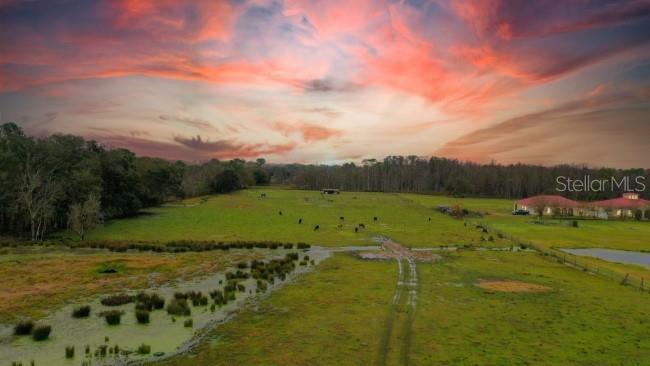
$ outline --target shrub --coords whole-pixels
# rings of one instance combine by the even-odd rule
[[[193,320],[191,318],[184,320],[184,327],[189,328],[193,327]]]
[[[151,352],[151,348],[150,346],[143,343],[143,344],[140,345],[137,350],[137,353],[143,355],[149,354]]]
[[[120,324],[121,320],[122,312],[117,310],[109,310],[111,311],[106,311],[101,313],[100,315],[104,317],[107,324],[110,325],[116,325]]]
[[[66,346],[65,351],[65,356],[67,359],[74,358],[75,350],[74,346]]]
[[[84,318],[89,316],[90,315],[90,311],[91,309],[89,305],[85,305],[76,308],[73,310],[72,317],[77,318]]]
[[[135,314],[136,316],[137,322],[140,324],[148,324],[150,321],[150,312],[147,310],[140,309],[142,310],[136,310]]]
[[[163,309],[165,304],[165,300],[156,293],[149,294],[142,292],[135,297],[136,303],[136,309],[143,310],[147,310],[149,311]]]
[[[248,263],[246,262],[240,262],[237,264],[237,268],[242,269],[246,269],[248,267]]]
[[[186,299],[174,299],[168,304],[166,309],[168,314],[172,315],[183,316],[188,316],[192,313]]]
[[[572,227],[576,228],[580,225],[578,225],[578,221],[577,220],[573,220],[572,223]]]
[[[133,296],[126,294],[115,294],[117,295],[113,295],[103,298],[101,301],[102,304],[106,306],[118,306],[130,303],[134,301],[134,296]]]
[[[298,249],[308,249],[310,248],[310,244],[304,243],[300,242],[302,243],[298,243],[297,246]]]
[[[32,336],[35,341],[39,341],[46,340],[49,336],[51,332],[51,326],[45,325],[41,325],[34,327],[34,328],[32,332]]]
[[[23,321],[15,325],[14,330],[14,334],[17,335],[29,335],[32,331],[34,327],[34,323],[30,320],[26,321]]]

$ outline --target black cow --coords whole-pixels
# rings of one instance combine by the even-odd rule
[[[320,226],[319,225],[315,225],[314,230],[315,231],[319,230]]]
[[[302,224],[303,219],[301,217],[298,221],[298,224]]]

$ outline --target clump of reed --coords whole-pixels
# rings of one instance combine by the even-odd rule
[[[32,331],[32,338],[36,341],[42,341],[48,339],[50,334],[52,330],[51,326],[47,325],[39,325],[34,327]]]
[[[175,298],[170,301],[166,308],[166,310],[169,315],[184,316],[188,316],[191,314],[191,310],[186,299],[184,298]]]
[[[137,309],[135,313],[136,318],[138,323],[141,324],[148,324],[150,321],[150,313],[148,310],[142,309]]]
[[[110,325],[116,325],[120,324],[123,313],[122,311],[114,310],[108,310],[110,311],[105,311],[101,313],[100,312],[100,316],[104,317],[107,324]]]
[[[74,310],[73,308],[72,317],[77,318],[84,318],[89,316],[90,315],[91,307],[88,305],[82,305],[84,306],[76,307]]]
[[[17,335],[27,335],[31,334],[34,327],[34,325],[33,321],[29,320],[25,320],[20,322],[14,326],[14,334]]]
[[[112,295],[104,298],[101,300],[101,304],[107,306],[118,306],[126,304],[131,303],[135,300],[135,297],[131,295],[125,294],[115,294],[117,295]]]

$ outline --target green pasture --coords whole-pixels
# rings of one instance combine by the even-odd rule
[[[418,263],[417,304],[411,327],[395,324],[387,357],[391,364],[401,364],[397,354],[401,342],[410,342],[408,360],[415,365],[606,365],[643,364],[650,356],[649,320],[650,296],[548,260],[536,253],[509,253],[489,251],[463,251],[451,255],[439,262],[431,264]],[[272,295],[261,304],[245,310],[230,322],[213,330],[210,339],[189,355],[176,356],[162,365],[333,365],[376,364],[382,348],[381,335],[385,329],[397,278],[397,262],[376,262],[359,260],[348,254],[338,254],[320,265],[317,271],[304,276]],[[513,293],[488,291],[475,286],[480,280],[513,280],[547,286],[552,291],[543,293]]]
[[[464,226],[462,220],[453,219],[398,194],[376,193],[344,192],[339,195],[322,195],[317,191],[292,190],[268,187],[244,190],[232,194],[212,196],[204,200],[194,199],[183,203],[147,210],[139,217],[112,221],[89,234],[89,239],[162,241],[177,240],[275,240],[293,242],[306,242],[317,245],[334,246],[372,245],[374,236],[383,235],[413,247],[428,247],[444,245],[483,245],[500,246],[511,245],[504,241],[482,242],[482,232]],[[360,224],[364,224],[366,229],[354,230]],[[264,192],[267,198],[260,198]],[[313,229],[319,224],[319,230]],[[302,224],[297,223],[302,218]]]

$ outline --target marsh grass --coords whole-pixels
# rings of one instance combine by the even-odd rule
[[[84,305],[73,309],[72,316],[74,318],[84,318],[89,316],[90,315],[91,307],[88,305]]]
[[[191,315],[191,310],[186,299],[184,298],[176,298],[171,300],[167,306],[166,310],[169,315],[183,316],[187,316]]]
[[[110,325],[119,325],[121,321],[121,317],[123,314],[123,312],[118,310],[108,310],[110,311],[105,311],[99,314],[104,317],[107,324]]]
[[[131,303],[134,301],[135,297],[131,295],[125,294],[115,294],[117,295],[112,295],[104,298],[101,300],[101,304],[107,306],[118,306],[126,304]]]
[[[150,354],[151,350],[151,348],[149,345],[142,343],[137,349],[137,353],[141,355],[145,355]]]
[[[137,310],[136,309],[135,315],[138,323],[141,324],[148,324],[150,321],[150,313],[148,310],[141,309]]]
[[[39,325],[34,327],[32,331],[32,338],[36,341],[42,341],[48,339],[50,334],[52,330],[51,326],[47,325]]]
[[[14,328],[14,334],[17,335],[27,335],[31,334],[34,328],[34,322],[30,320],[25,320],[27,321],[22,321],[15,325]]]

